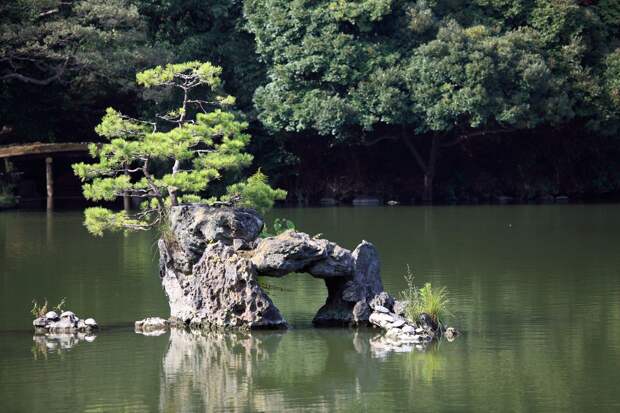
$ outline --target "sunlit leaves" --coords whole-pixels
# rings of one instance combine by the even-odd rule
[[[176,64],[168,64],[164,66],[160,66],[138,73],[136,77],[138,84],[146,88],[169,85],[176,81],[183,81],[188,80],[192,83],[188,84],[192,87],[204,84],[214,88],[218,87],[221,83],[220,75],[223,69],[208,62],[204,63],[196,61]]]
[[[223,200],[240,199],[238,205],[257,209],[259,212],[264,213],[273,207],[275,200],[281,200],[286,198],[286,191],[279,189],[274,189],[269,186],[266,176],[260,170],[245,181],[234,184],[228,187],[226,196],[222,197]]]
[[[114,232],[123,231],[146,229],[150,226],[149,222],[142,220],[129,217],[125,211],[115,212],[105,208],[99,207],[93,207],[85,209],[85,225],[91,234],[98,236],[102,236],[106,230]]]
[[[255,103],[261,122],[272,130],[292,132],[315,132],[326,135],[363,136],[359,131],[393,130],[396,125],[411,133],[460,134],[474,130],[533,128],[542,124],[555,125],[578,119],[597,117],[604,99],[605,57],[616,44],[620,9],[614,1],[602,0],[593,4],[571,0],[476,0],[468,2],[435,0],[398,1],[350,0],[247,0],[244,5],[249,28],[256,37],[257,49],[269,67],[269,82],[255,91]]]

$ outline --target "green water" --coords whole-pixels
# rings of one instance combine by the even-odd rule
[[[151,315],[167,316],[167,305],[157,278],[157,254],[151,234],[91,238],[82,227],[79,212],[5,212],[0,214],[0,412],[77,411],[484,411],[620,411],[620,205],[569,205],[561,206],[513,206],[280,209],[274,215],[292,219],[303,232],[319,233],[351,249],[362,239],[373,241],[380,251],[385,289],[394,293],[405,287],[402,277],[409,263],[419,284],[428,281],[449,287],[455,316],[451,322],[466,333],[455,342],[442,342],[426,352],[379,354],[368,344],[375,333],[371,330],[311,329],[310,320],[326,296],[322,281],[298,274],[272,282],[288,291],[273,290],[271,296],[293,327],[288,331],[247,334],[209,333],[198,335],[176,332],[153,338],[133,334],[132,321]],[[48,349],[32,340],[29,310],[31,299],[46,297],[53,302],[66,295],[70,308],[80,316],[94,316],[103,327],[93,342],[82,341],[70,349]]]

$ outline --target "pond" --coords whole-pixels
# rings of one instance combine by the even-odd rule
[[[284,332],[190,334],[178,331],[155,337],[134,334],[132,321],[153,315],[168,316],[167,304],[158,280],[156,247],[153,234],[113,235],[94,239],[83,229],[81,212],[5,212],[0,215],[0,412],[69,411],[330,411],[338,410],[427,411],[619,411],[620,401],[620,205],[533,205],[529,206],[493,206],[277,209],[271,215],[292,219],[302,231],[323,236],[352,249],[363,239],[373,242],[380,252],[385,289],[395,295],[406,286],[403,277],[409,264],[419,284],[445,285],[450,292],[453,315],[451,322],[465,333],[454,342],[443,341],[424,352],[378,354],[368,343],[377,332],[370,329],[313,329],[310,321],[327,295],[322,281],[302,274],[271,281],[271,296],[293,328]],[[102,326],[93,342],[57,343],[33,342],[29,310],[33,297],[54,303],[65,297],[78,316],[94,316]]]

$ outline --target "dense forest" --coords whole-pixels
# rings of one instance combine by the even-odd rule
[[[110,106],[139,118],[167,105],[171,96],[137,89],[135,79],[137,72],[160,64],[205,60],[222,67],[223,90],[237,97],[235,111],[249,122],[254,160],[277,186],[287,189],[289,202],[313,203],[326,196],[343,202],[362,195],[402,201],[486,202],[506,195],[525,202],[563,194],[575,199],[610,199],[620,195],[620,2],[614,0],[256,0],[11,0],[0,3],[0,145],[28,142],[98,141],[94,129]]]

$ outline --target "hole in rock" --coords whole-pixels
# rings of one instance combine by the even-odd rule
[[[317,312],[325,303],[328,293],[324,280],[313,277],[306,273],[292,273],[282,277],[260,277],[260,284],[263,289],[268,295],[291,327],[311,327],[313,319]]]

